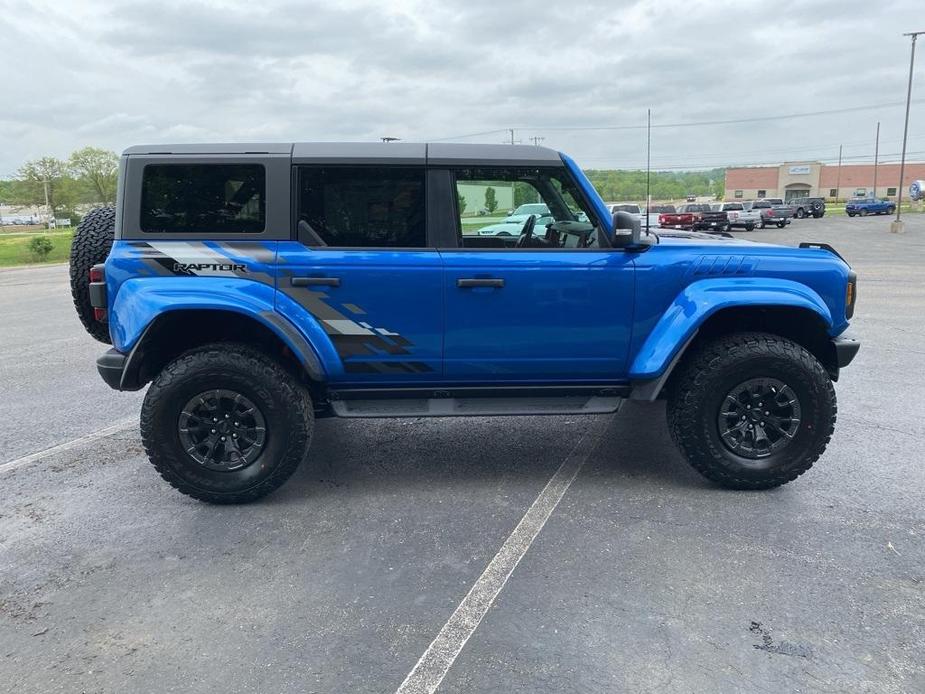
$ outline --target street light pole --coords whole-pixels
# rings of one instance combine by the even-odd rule
[[[911,37],[911,51],[905,115],[904,130],[901,159],[900,178],[898,185],[898,190],[896,212],[896,221],[890,226],[893,233],[903,233],[903,225],[901,221],[901,209],[905,160],[907,141],[909,118],[913,77],[915,52],[916,42],[918,35],[925,33],[925,31],[905,33],[902,35]]]
[[[877,176],[878,170],[879,148],[879,144],[880,122],[878,121],[876,126],[875,147],[875,152],[873,176],[873,197],[877,199]]]

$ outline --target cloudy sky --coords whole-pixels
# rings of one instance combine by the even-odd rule
[[[117,150],[138,143],[210,141],[373,140],[386,135],[410,140],[505,141],[510,127],[519,142],[542,136],[543,144],[570,152],[585,168],[644,167],[646,108],[653,112],[653,165],[658,168],[690,168],[803,159],[833,159],[843,143],[846,160],[872,161],[875,123],[881,121],[881,152],[891,159],[900,149],[910,42],[901,33],[925,28],[920,2],[862,2],[854,0],[779,2],[564,0],[415,0],[314,2],[161,0],[157,2],[0,0],[0,176],[12,175],[24,160],[46,155],[62,156],[89,144]],[[914,85],[909,151],[925,155],[925,64]],[[828,114],[774,119],[768,117],[820,112]]]

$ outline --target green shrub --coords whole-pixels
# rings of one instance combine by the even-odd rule
[[[28,242],[28,250],[36,261],[44,261],[53,249],[54,245],[50,238],[44,236],[35,236]]]

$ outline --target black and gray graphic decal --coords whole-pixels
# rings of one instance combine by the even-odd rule
[[[393,373],[398,374],[431,372],[431,367],[424,363],[410,360],[369,360],[368,357],[402,355],[412,355],[413,344],[400,334],[381,327],[376,327],[366,320],[359,319],[367,314],[361,307],[348,302],[338,307],[326,293],[307,289],[290,288],[285,290],[288,295],[299,303],[316,318],[330,338],[348,373]],[[351,361],[351,358],[364,358],[364,361]]]

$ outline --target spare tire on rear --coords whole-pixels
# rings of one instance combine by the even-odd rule
[[[89,294],[89,271],[95,265],[104,262],[109,254],[114,238],[115,208],[111,207],[100,207],[92,210],[85,215],[77,228],[72,243],[70,257],[70,282],[73,301],[79,318],[89,334],[100,342],[111,344],[108,324],[95,320]]]

